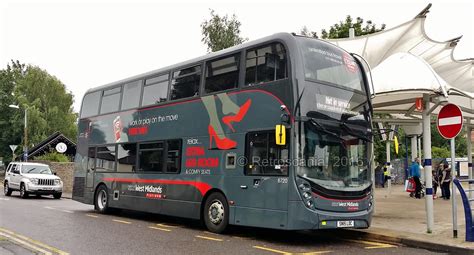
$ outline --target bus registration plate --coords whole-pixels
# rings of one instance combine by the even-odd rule
[[[350,227],[354,227],[354,221],[352,220],[350,221],[337,221],[337,227],[340,228]]]

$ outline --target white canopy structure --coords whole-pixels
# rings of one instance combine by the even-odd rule
[[[427,232],[431,233],[434,225],[433,206],[433,195],[431,169],[431,114],[437,114],[441,106],[447,103],[454,103],[462,109],[467,129],[467,137],[470,138],[474,119],[474,59],[455,60],[452,53],[462,36],[442,42],[436,41],[428,37],[424,28],[425,20],[431,6],[431,3],[413,19],[393,28],[376,33],[358,37],[339,39],[329,41],[349,51],[362,56],[372,68],[372,72],[375,96],[372,101],[375,112],[392,114],[392,119],[380,119],[380,121],[403,124],[411,122],[418,126],[422,121],[423,135],[423,150],[426,186]],[[473,179],[472,166],[472,148],[471,139],[468,140],[469,179]],[[417,156],[413,152],[417,151],[417,136],[421,133],[415,132],[412,138],[412,156]],[[423,112],[416,112],[416,102],[422,100]],[[390,142],[387,141],[387,163],[390,163]]]

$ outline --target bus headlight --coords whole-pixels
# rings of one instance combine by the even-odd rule
[[[301,180],[301,182],[298,186],[302,195],[305,206],[309,208],[310,209],[314,209],[314,205],[313,198],[311,193],[311,189],[310,184],[303,180]]]

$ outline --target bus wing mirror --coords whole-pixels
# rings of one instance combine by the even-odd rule
[[[275,137],[276,145],[286,145],[286,129],[285,125],[276,125],[275,128]]]

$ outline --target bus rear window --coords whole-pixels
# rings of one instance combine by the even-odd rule
[[[333,84],[355,90],[363,91],[364,89],[361,73],[359,68],[353,57],[346,52],[328,43],[312,39],[304,38],[298,38],[303,56],[304,62],[305,78],[308,80],[320,81],[320,82]]]
[[[83,118],[93,116],[98,114],[99,106],[100,101],[101,91],[98,91],[91,93],[84,96],[81,113],[81,118]]]

